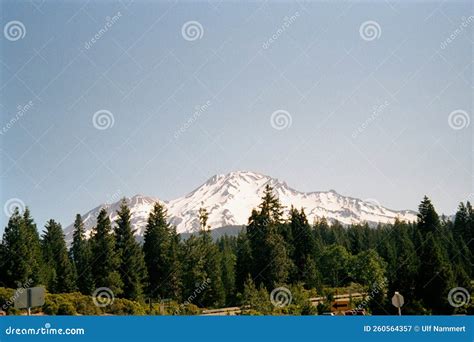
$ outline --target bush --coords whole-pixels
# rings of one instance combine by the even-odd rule
[[[13,302],[13,300],[14,290],[12,289],[0,287],[0,310],[4,311],[8,314],[12,314],[12,309],[17,310],[13,308],[14,303]]]
[[[160,307],[160,304],[154,303],[151,310],[147,304],[122,298],[115,298],[112,304],[103,307],[99,307],[95,305],[91,296],[85,295],[78,292],[68,293],[56,294],[46,293],[45,299],[45,303],[41,308],[37,308],[32,311],[38,313],[42,312],[47,315],[101,315],[105,314],[116,315],[143,315],[147,314],[154,315],[197,315],[201,313],[201,309],[195,305],[191,304],[186,305],[171,301]],[[23,312],[14,308],[12,300],[14,293],[14,289],[0,288],[0,309],[5,306],[4,310],[10,315],[18,315]]]
[[[59,306],[57,313],[59,315],[75,315],[77,314],[76,310],[74,306],[71,302],[62,302]]]
[[[115,315],[145,315],[145,309],[137,302],[126,299],[120,298],[115,298],[112,304],[104,307],[103,310],[107,313]]]
[[[77,314],[82,315],[98,315],[102,314],[102,310],[98,307],[94,305],[90,296],[83,296],[79,298],[77,298],[74,302],[77,313]]]
[[[55,315],[58,313],[59,305],[59,304],[54,301],[45,301],[45,303],[43,306],[43,312],[48,315]]]

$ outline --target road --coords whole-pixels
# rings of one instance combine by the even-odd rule
[[[221,316],[236,315],[240,315],[245,307],[226,307],[228,308],[213,309],[205,310],[200,314],[203,316]],[[368,294],[364,293],[351,293],[353,294],[348,294],[334,295],[334,300],[337,301],[351,299],[362,299]],[[311,303],[316,306],[321,303],[327,300],[327,298],[322,296],[320,297],[309,298]]]

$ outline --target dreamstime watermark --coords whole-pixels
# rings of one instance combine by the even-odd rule
[[[23,212],[25,209],[25,204],[21,199],[17,198],[11,198],[5,202],[4,207],[4,212],[7,217],[10,217],[14,212],[17,207],[20,212]]]
[[[186,298],[186,299],[182,305],[188,305],[192,303],[210,284],[212,279],[208,278],[203,282],[201,283],[196,283],[195,286],[196,286],[192,294]]]
[[[270,294],[270,300],[273,306],[281,308],[291,304],[292,300],[292,294],[290,290],[288,288],[284,287],[279,287],[274,289],[273,289]]]
[[[94,113],[92,120],[93,124],[94,127],[99,130],[105,130],[109,128],[113,127],[115,121],[114,116],[110,111],[103,109]]]
[[[384,279],[381,283],[375,282],[373,283],[371,288],[369,292],[365,298],[357,305],[357,307],[351,310],[354,313],[358,311],[362,310],[367,307],[371,299],[372,300],[377,295],[381,292],[385,291],[384,290],[387,286],[387,279]]]
[[[193,291],[186,299],[183,303],[179,305],[178,312],[179,313],[185,312],[185,307],[193,303],[200,294],[208,288],[211,282],[211,278],[206,278],[202,283],[196,282],[195,287]]]
[[[92,300],[94,304],[98,307],[104,307],[110,305],[114,302],[114,294],[112,290],[110,288],[106,287],[98,287],[92,294]]]
[[[470,125],[470,119],[469,115],[466,111],[459,109],[451,112],[448,117],[448,123],[450,127],[454,130],[460,130],[466,128]]]
[[[19,298],[20,295],[30,287],[33,283],[33,279],[29,278],[24,284],[19,283],[17,286],[18,286],[13,295],[2,305],[2,310],[6,311],[7,309],[13,305],[14,305],[15,300]]]
[[[193,113],[186,121],[174,134],[174,138],[177,139],[190,128],[192,124],[194,124],[201,115],[210,107],[212,103],[208,100],[204,105],[197,106],[195,107],[195,111]]]
[[[361,38],[366,41],[372,41],[380,38],[382,31],[380,26],[378,22],[371,20],[362,23],[359,28],[359,33]]]
[[[24,115],[34,106],[34,102],[30,100],[27,104],[23,105],[18,105],[17,107],[17,111],[13,117],[4,125],[0,131],[0,135],[3,135],[7,133]]]
[[[282,25],[262,44],[262,48],[264,49],[268,49],[272,43],[273,43],[279,39],[293,23],[297,20],[300,15],[300,14],[297,10],[293,15],[284,17]]]
[[[109,194],[107,197],[107,199],[104,204],[106,206],[111,206],[113,203],[118,201],[122,195],[122,191],[119,189],[117,189],[113,194]]]
[[[457,308],[465,305],[469,303],[470,303],[470,294],[468,290],[466,288],[462,287],[455,287],[450,290],[447,297],[449,304],[453,307]]]
[[[10,326],[5,329],[5,334],[8,335],[85,335],[85,328],[53,328],[50,323],[44,323],[44,327],[36,328],[17,328]]]
[[[270,121],[270,123],[273,128],[277,130],[283,130],[292,126],[292,118],[291,114],[287,111],[282,109],[280,109],[275,111],[271,114]]]
[[[204,29],[201,23],[197,21],[188,21],[182,25],[181,32],[183,38],[188,41],[194,41],[200,39],[202,39],[204,33]]]
[[[120,11],[111,17],[109,16],[106,17],[106,21],[103,27],[98,30],[89,41],[88,41],[84,43],[84,47],[87,51],[88,50],[107,33],[118,21],[122,16],[121,12]]]
[[[12,41],[16,41],[20,39],[23,39],[26,35],[26,29],[23,23],[19,21],[15,20],[7,23],[4,27],[4,35],[7,40]]]
[[[440,48],[443,50],[451,43],[460,35],[464,32],[467,27],[474,21],[474,16],[472,15],[467,18],[466,17],[462,17],[462,21],[460,25],[443,41],[440,44]]]
[[[377,119],[387,108],[390,104],[388,100],[384,100],[386,101],[381,104],[372,107],[372,114],[361,124],[356,128],[352,134],[352,138],[355,139]]]

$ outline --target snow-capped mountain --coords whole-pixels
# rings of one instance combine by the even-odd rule
[[[393,222],[397,216],[400,220],[411,221],[416,220],[416,213],[409,210],[398,211],[385,208],[373,200],[363,200],[341,195],[332,190],[325,192],[302,192],[292,189],[285,183],[271,177],[253,172],[238,171],[223,175],[216,175],[187,195],[170,201],[165,201],[152,197],[137,195],[127,199],[131,212],[131,220],[138,236],[143,236],[148,215],[153,206],[154,202],[159,201],[167,207],[170,223],[176,226],[179,233],[187,233],[199,230],[198,210],[202,207],[206,208],[209,213],[208,223],[212,229],[228,226],[246,225],[252,209],[259,205],[266,183],[270,184],[287,212],[292,205],[297,208],[304,208],[309,221],[324,217],[331,222],[335,220],[345,224],[368,222],[369,223],[386,223]],[[96,217],[102,207],[106,208],[112,221],[116,220],[116,212],[119,208],[120,201],[110,204],[100,205],[83,215],[88,237],[96,222]],[[67,242],[71,240],[73,228],[71,224],[65,230]]]

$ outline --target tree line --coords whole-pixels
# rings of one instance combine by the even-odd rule
[[[429,198],[425,197],[420,204],[417,222],[405,222],[397,220],[392,224],[381,224],[375,229],[366,224],[344,226],[337,222],[330,224],[323,218],[309,224],[303,209],[291,208],[287,218],[283,214],[283,208],[271,187],[267,186],[259,206],[252,211],[245,229],[237,236],[225,236],[214,241],[211,236],[206,208],[199,209],[200,232],[182,241],[175,227],[169,224],[166,208],[159,203],[155,204],[148,218],[142,245],[136,240],[131,223],[131,213],[124,198],[121,203],[115,222],[111,222],[105,208],[99,212],[96,225],[88,239],[81,215],[76,215],[72,243],[68,250],[61,224],[52,219],[47,222],[41,237],[28,208],[21,214],[17,208],[9,219],[0,246],[0,286],[15,288],[27,282],[44,285],[50,293],[65,293],[77,291],[90,296],[97,287],[108,287],[117,297],[140,301],[160,301],[165,299],[209,308],[238,305],[252,305],[268,299],[269,292],[280,286],[297,285],[324,295],[335,288],[359,284],[368,291],[377,288],[376,294],[371,296],[366,308],[376,315],[394,313],[389,299],[395,290],[405,295],[405,312],[416,314],[445,314],[470,310],[467,306],[456,308],[448,302],[448,293],[452,288],[462,287],[471,291],[471,281],[473,274],[474,212],[469,202],[460,204],[453,221],[439,216]]]

